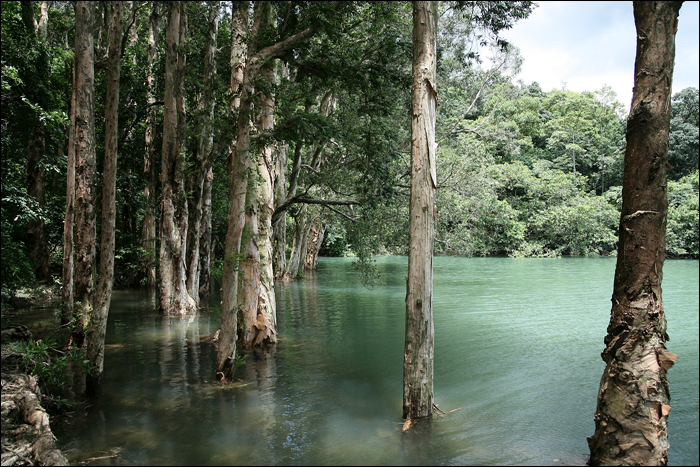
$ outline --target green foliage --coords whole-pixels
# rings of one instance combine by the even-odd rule
[[[67,352],[59,350],[56,346],[56,342],[49,340],[39,340],[35,341],[17,341],[7,344],[7,350],[23,356],[24,371],[37,377],[40,383],[51,388],[63,388],[67,381],[67,367],[72,364],[81,374],[86,375],[92,371],[93,367],[84,355],[83,351],[75,348]]]
[[[235,375],[237,369],[241,367],[246,363],[246,359],[247,355],[242,355],[241,353],[237,352],[235,356],[235,359],[233,364],[232,373],[232,378],[234,374]]]
[[[698,170],[698,161],[700,156],[699,141],[699,117],[700,111],[698,93],[698,89],[689,87],[674,95],[672,99],[671,116],[669,135],[669,162],[673,168],[668,171],[669,179],[678,180]]]
[[[667,255],[674,257],[683,257],[698,258],[700,248],[699,247],[700,224],[699,217],[699,173],[697,169],[695,172],[688,175],[676,182],[668,181],[668,198],[669,202],[667,222]]]
[[[25,251],[23,243],[12,236],[12,227],[13,223],[5,221],[0,224],[2,261],[0,263],[0,272],[2,280],[2,293],[3,297],[9,295],[15,290],[34,281],[34,277],[30,263]],[[2,209],[2,219],[7,219],[5,206],[3,204]]]

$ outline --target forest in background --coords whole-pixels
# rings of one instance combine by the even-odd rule
[[[537,84],[515,81],[521,60],[515,44],[506,45],[487,31],[488,11],[460,12],[443,3],[440,13],[438,66],[436,254],[473,256],[506,255],[517,257],[615,254],[619,219],[626,110],[609,88],[579,93],[563,89],[543,92]],[[253,134],[253,145],[272,144],[286,160],[274,218],[289,227],[282,243],[288,257],[296,240],[327,256],[358,256],[371,273],[370,256],[378,254],[406,254],[408,231],[411,42],[410,5],[387,2],[354,3],[337,21],[325,20],[321,32],[280,59],[273,83],[275,128]],[[63,226],[66,202],[66,169],[73,58],[74,10],[71,2],[2,2],[2,296],[34,281],[59,281],[63,254]],[[137,286],[151,280],[147,271],[159,259],[142,237],[146,214],[158,216],[160,157],[153,158],[155,167],[144,171],[148,114],[155,109],[154,148],[161,148],[165,79],[165,7],[157,2],[126,2],[119,102],[115,286]],[[698,257],[698,89],[687,88],[673,96],[669,157],[667,252],[670,257]],[[228,112],[231,44],[231,7],[224,1],[218,11],[217,54],[213,82],[211,173],[211,219],[199,235],[210,235],[211,274],[221,277],[227,224],[227,148],[236,118]],[[185,102],[188,119],[185,170],[189,202],[194,201],[195,182],[202,177],[198,149],[203,129],[204,60],[211,3],[187,1],[188,29],[185,41]],[[99,233],[104,150],[106,75],[105,63],[109,3],[99,2],[94,28],[95,46],[96,220]],[[296,30],[326,14],[332,6],[325,2],[293,2],[277,4],[277,28],[270,36]],[[155,17],[158,24],[153,59],[149,62],[149,26]],[[153,70],[155,96],[149,96],[149,69]],[[290,275],[303,274],[303,266]]]

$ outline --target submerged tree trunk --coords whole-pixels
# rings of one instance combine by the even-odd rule
[[[246,40],[248,29],[248,2],[234,2],[232,10],[231,45],[231,55],[230,60],[231,74],[229,94],[229,117],[238,116],[237,139],[231,142],[228,153],[227,168],[228,202],[229,200],[228,225],[224,248],[224,258],[221,294],[222,312],[220,335],[215,369],[218,380],[228,378],[232,375],[233,362],[235,358],[238,322],[237,298],[239,253],[244,222],[244,208],[247,185],[247,164],[239,159],[237,152],[238,135],[241,131],[242,111],[247,118],[248,104],[243,108],[242,84],[245,78],[244,73],[246,58]]]
[[[409,249],[406,303],[406,313],[403,391],[403,418],[413,420],[429,417],[433,414],[433,363],[434,333],[432,309],[433,281],[433,247],[436,179],[435,170],[435,154],[436,90],[435,86],[436,68],[437,2],[413,0],[413,51],[411,186],[409,233]]]
[[[95,305],[90,321],[86,338],[86,355],[93,368],[86,380],[86,390],[88,394],[98,394],[101,390],[103,377],[104,345],[108,313],[110,305],[114,273],[116,205],[115,206],[116,186],[118,118],[123,1],[112,1],[111,6],[111,16],[108,37],[107,89],[105,119],[105,149],[103,178],[100,264],[97,288],[95,294]]]
[[[665,257],[665,235],[667,212],[666,176],[671,92],[678,13],[682,2],[634,2],[634,14],[637,32],[637,53],[635,63],[635,82],[632,104],[627,126],[622,208],[619,232],[619,244],[610,321],[602,355],[606,365],[600,384],[595,420],[595,434],[588,439],[591,454],[590,465],[666,465],[668,448],[667,417],[671,408],[667,372],[677,357],[665,348],[668,338],[662,300],[662,269]]]
[[[247,347],[277,342],[275,291],[272,267],[272,230],[271,219],[274,208],[274,192],[273,181],[274,175],[273,148],[272,144],[266,144],[255,158],[256,177],[248,184],[246,215],[246,229],[247,233],[239,277],[238,298],[240,312],[239,329],[240,345]],[[259,132],[270,132],[274,127],[274,96],[269,93],[257,91],[260,102]],[[259,79],[265,89],[273,89],[275,79],[275,68],[272,61],[262,66],[259,72]],[[272,6],[268,3],[257,6],[266,10],[261,15],[260,27],[264,30],[273,26]]]
[[[78,348],[83,345],[85,329],[92,309],[92,297],[94,285],[93,268],[95,253],[95,217],[94,200],[96,164],[95,159],[94,81],[94,51],[92,31],[93,23],[93,4],[89,2],[76,2],[75,39],[76,106],[75,115],[75,250],[74,287],[73,293],[75,324],[73,331],[73,341]]]
[[[146,78],[148,86],[148,101],[149,107],[145,125],[145,142],[144,169],[146,183],[144,189],[144,198],[145,210],[141,236],[142,246],[145,251],[142,261],[143,280],[153,296],[155,295],[156,279],[156,217],[157,205],[155,201],[156,179],[155,165],[156,161],[156,150],[154,142],[155,136],[155,124],[157,116],[156,99],[156,88],[154,72],[160,23],[160,8],[158,2],[153,1],[149,20],[148,43],[148,73]]]
[[[321,25],[321,21],[314,22],[310,27],[281,41],[258,50],[257,37],[262,21],[269,6],[261,1],[257,6],[252,29],[248,43],[248,52],[242,79],[235,151],[231,152],[228,166],[229,182],[229,203],[228,226],[226,239],[222,291],[222,324],[216,368],[217,376],[223,378],[230,374],[230,366],[235,356],[235,349],[237,324],[235,315],[240,304],[236,304],[238,275],[237,268],[240,257],[241,240],[245,224],[245,210],[253,204],[251,199],[246,204],[246,195],[249,179],[248,172],[254,173],[257,169],[251,154],[251,134],[252,121],[251,117],[253,88],[260,70],[269,60],[280,57],[284,52],[313,36]],[[340,1],[333,5],[334,10],[340,7]],[[333,16],[333,10],[326,15]]]
[[[186,254],[188,222],[188,211],[184,180],[184,117],[184,98],[183,94],[184,66],[184,53],[181,49],[181,41],[186,29],[186,15],[183,2],[170,2],[169,8],[168,28],[166,38],[165,105],[161,177],[162,191],[160,229],[159,305],[161,313],[171,315],[183,315],[195,313],[197,309],[195,301],[188,293],[186,283]]]

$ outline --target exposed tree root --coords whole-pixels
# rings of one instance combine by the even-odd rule
[[[2,452],[0,461],[2,466],[23,465],[69,465],[67,460],[55,446],[55,438],[52,433],[49,424],[49,416],[40,404],[41,394],[36,379],[32,376],[20,374],[2,374]]]

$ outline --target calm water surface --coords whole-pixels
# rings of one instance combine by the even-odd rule
[[[114,292],[108,325],[104,395],[84,414],[54,422],[60,446],[72,462],[102,456],[92,464],[294,464],[392,465],[401,464],[538,465],[584,464],[588,454],[586,437],[593,434],[597,388],[605,364],[600,357],[609,317],[615,259],[606,258],[517,259],[499,258],[472,259],[440,257],[434,261],[435,401],[445,411],[460,409],[404,434],[401,429],[406,257],[378,258],[387,283],[370,289],[362,286],[349,258],[321,258],[318,272],[298,282],[276,285],[280,341],[274,350],[250,354],[237,375],[242,381],[223,387],[213,381],[215,348],[199,342],[199,335],[211,335],[219,328],[220,310],[217,304],[189,321],[158,316],[146,298],[135,292]],[[698,465],[698,261],[667,261],[664,267],[664,303],[668,321],[669,349],[680,356],[670,373],[671,397],[669,464]]]

